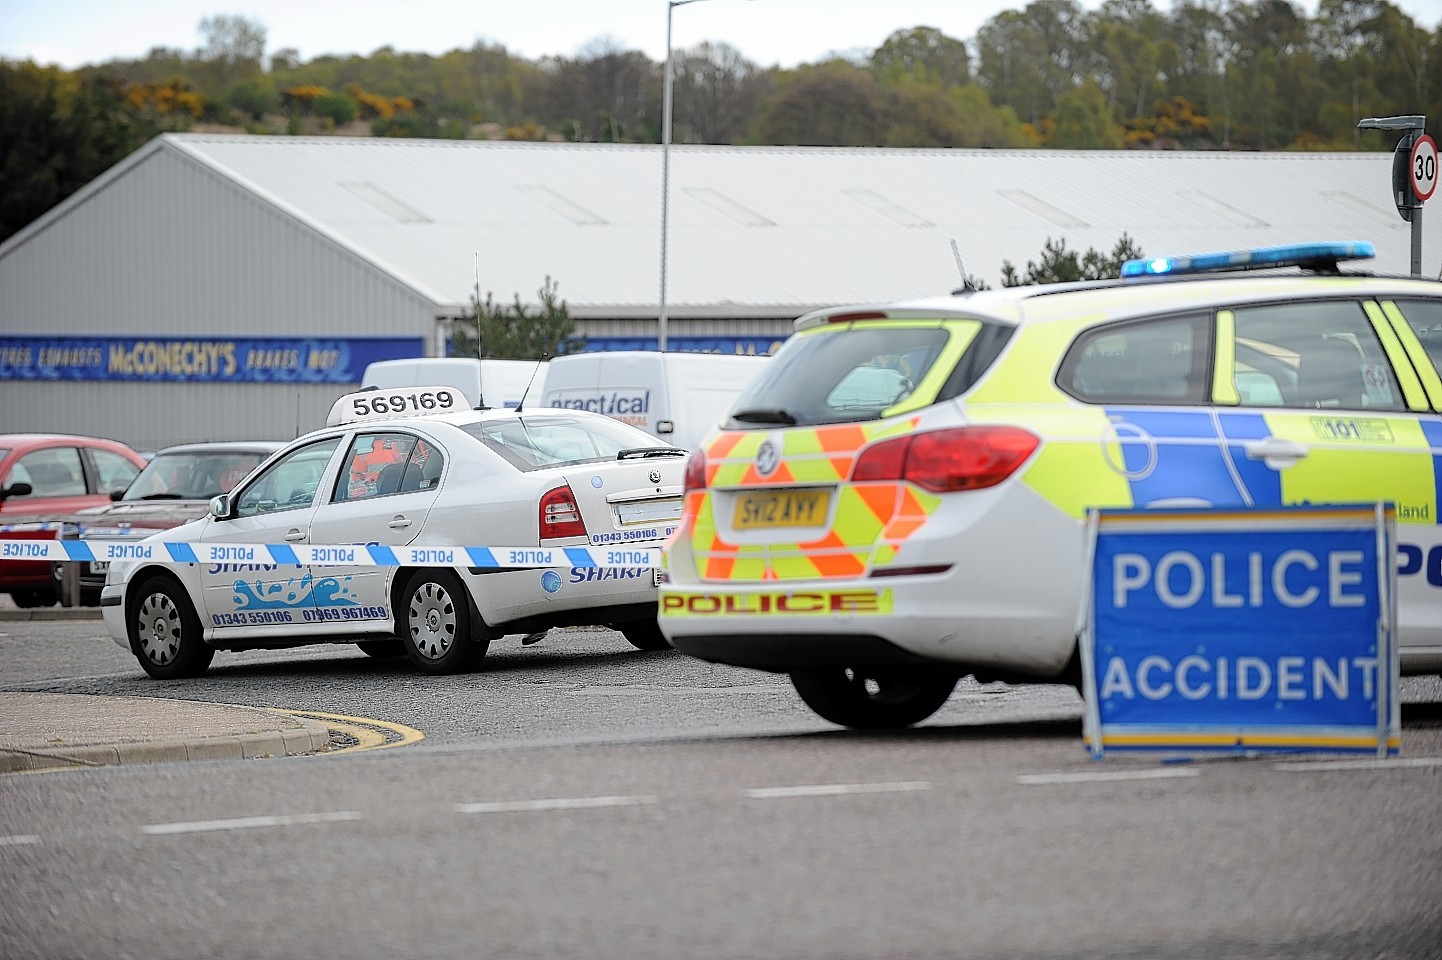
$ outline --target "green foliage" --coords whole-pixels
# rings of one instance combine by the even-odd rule
[[[470,312],[453,323],[451,350],[454,356],[506,359],[541,359],[581,351],[586,340],[574,337],[575,328],[566,304],[558,295],[558,285],[548,275],[538,293],[538,305],[525,304],[517,293],[511,306],[497,304],[491,292],[487,292],[482,300],[479,284],[472,295]]]
[[[260,121],[268,114],[279,112],[281,104],[280,96],[269,81],[265,79],[251,79],[236,82],[225,93],[224,102],[227,107],[255,121]]]
[[[1122,264],[1128,260],[1141,258],[1145,255],[1128,234],[1123,233],[1109,255],[1101,253],[1090,247],[1083,255],[1067,249],[1064,238],[1046,241],[1039,264],[1028,261],[1026,273],[1019,275],[1010,261],[1002,261],[1002,284],[1006,287],[1111,278],[1119,277]]]
[[[1090,80],[1080,88],[1068,91],[1058,99],[1054,121],[1047,142],[1048,146],[1065,149],[1119,149],[1123,143],[1123,129],[1113,121],[1104,95],[1096,83]]]
[[[357,116],[357,104],[349,95],[330,92],[316,97],[311,104],[311,108],[315,115],[328,120],[338,126],[346,125],[354,121]]]

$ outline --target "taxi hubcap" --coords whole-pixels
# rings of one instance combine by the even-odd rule
[[[444,589],[433,581],[421,585],[412,596],[410,606],[410,635],[416,650],[427,659],[436,659],[442,657],[450,650],[455,638],[457,622],[455,605]]]
[[[143,599],[139,612],[139,644],[142,652],[152,663],[165,664],[172,660],[178,651],[181,635],[181,623],[178,611],[167,595],[153,594]]]

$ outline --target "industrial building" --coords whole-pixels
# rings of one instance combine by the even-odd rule
[[[1411,228],[1392,207],[1389,153],[1100,152],[672,146],[666,190],[660,146],[169,134],[161,135],[0,246],[0,431],[59,431],[113,437],[143,449],[200,439],[285,439],[321,425],[334,399],[351,388],[371,359],[444,354],[452,320],[467,311],[473,291],[532,303],[550,277],[590,349],[655,348],[662,314],[662,209],[669,209],[664,279],[667,349],[767,353],[785,338],[795,317],[818,306],[940,294],[960,286],[960,270],[998,286],[1004,260],[1023,272],[1048,241],[1108,253],[1125,232],[1150,256],[1317,240],[1366,240],[1376,244],[1378,272],[1409,272]],[[1437,274],[1442,231],[1436,213],[1425,220],[1424,273]]]

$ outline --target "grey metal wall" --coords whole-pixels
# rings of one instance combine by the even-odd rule
[[[350,390],[353,386],[269,383],[243,384],[196,384],[124,382],[48,382],[0,381],[0,432],[53,432],[106,437],[124,442],[139,450],[153,450],[176,443],[212,440],[251,439],[286,440],[322,426],[334,400]]]
[[[127,160],[117,180],[85,193],[0,256],[0,334],[64,336],[333,337],[421,337],[428,352],[434,349],[437,308],[317,231],[173,149],[160,147]],[[53,431],[112,437],[143,449],[204,439],[286,439],[322,424],[331,404],[348,386],[260,383],[76,382],[0,381],[0,432]]]

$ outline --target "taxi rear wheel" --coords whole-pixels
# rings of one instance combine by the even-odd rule
[[[949,698],[959,679],[959,674],[934,668],[899,668],[895,667],[857,668],[829,667],[789,673],[792,684],[807,706],[823,718],[839,725],[857,729],[890,729],[911,726],[933,715]]]
[[[440,569],[417,572],[408,583],[401,597],[401,637],[406,655],[417,668],[425,673],[436,675],[460,672],[478,665],[487,651],[488,641],[473,636],[468,595],[464,585],[454,573]]]
[[[188,596],[181,585],[168,577],[153,577],[142,584],[132,605],[131,628],[132,648],[142,668],[151,676],[158,679],[176,679],[196,677],[204,673],[214,658],[215,649],[204,642],[200,621]]]

